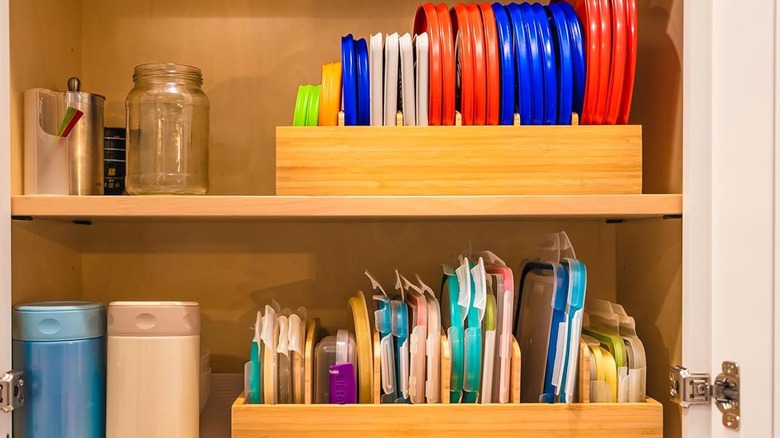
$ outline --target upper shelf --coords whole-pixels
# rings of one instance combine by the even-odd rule
[[[68,219],[148,220],[161,219],[298,219],[329,218],[492,218],[559,217],[606,218],[623,219],[657,217],[682,214],[682,195],[606,195],[562,196],[515,195],[511,196],[363,196],[355,197],[333,196],[314,197],[292,196],[211,196],[195,197],[71,196],[12,196],[12,216],[19,217]]]

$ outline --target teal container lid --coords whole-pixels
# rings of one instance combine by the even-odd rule
[[[14,340],[27,341],[60,341],[77,340],[104,337],[106,333],[106,311],[103,303],[79,301],[63,301],[61,302],[49,302],[33,303],[16,306],[13,312],[12,336]]]

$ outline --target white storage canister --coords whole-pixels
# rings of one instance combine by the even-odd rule
[[[107,438],[199,438],[199,405],[200,317],[199,305],[195,302],[112,302],[108,309],[107,372]]]

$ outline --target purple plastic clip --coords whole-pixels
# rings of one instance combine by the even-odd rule
[[[334,365],[329,367],[329,400],[330,404],[353,404],[357,403],[356,379],[354,366],[351,362]]]

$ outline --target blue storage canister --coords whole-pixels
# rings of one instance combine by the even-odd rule
[[[91,302],[44,302],[17,306],[13,313],[13,368],[24,372],[25,405],[14,411],[13,429],[15,438],[105,438],[106,350],[106,314],[104,304]]]

